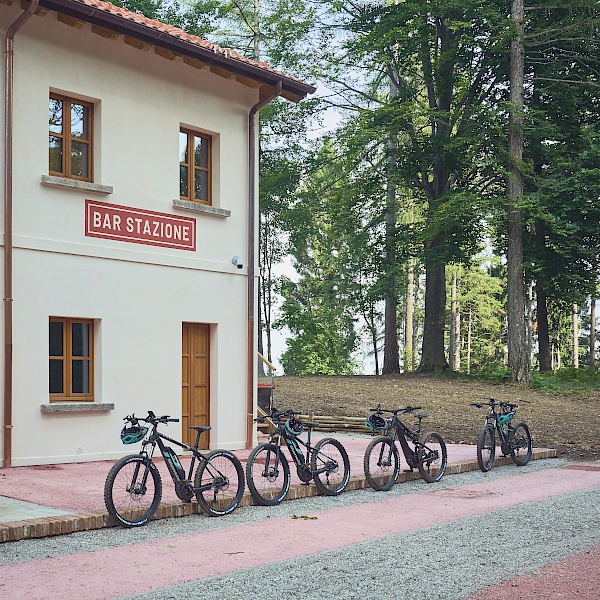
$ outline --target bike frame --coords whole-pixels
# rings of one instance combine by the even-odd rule
[[[392,437],[392,443],[399,442],[408,465],[412,468],[417,468],[419,463],[418,456],[418,449],[425,446],[418,440],[421,427],[421,418],[419,418],[418,428],[414,431],[408,428],[397,416],[397,411],[391,411],[393,414],[391,425],[393,429]],[[407,439],[410,439],[415,446],[414,451],[409,447]]]
[[[510,430],[510,424],[516,413],[513,409],[514,407],[509,404],[504,405],[500,403],[501,408],[507,407],[511,409],[507,412],[498,413],[496,410],[496,402],[490,399],[490,411],[484,416],[484,423],[492,425],[499,435],[501,443],[508,444],[510,436],[509,432]],[[501,424],[498,419],[506,416],[505,422]]]
[[[324,467],[315,471],[310,468],[310,460],[311,454],[315,451],[311,443],[312,426],[307,426],[307,437],[306,442],[299,437],[290,435],[286,432],[285,427],[278,417],[276,429],[270,436],[271,443],[276,435],[278,439],[276,443],[277,450],[273,469],[277,470],[279,465],[279,454],[281,451],[281,443],[282,437],[285,442],[290,452],[292,459],[297,467],[304,466],[308,467],[312,476],[323,473],[328,471],[328,467]],[[265,466],[265,474],[268,468],[268,460]],[[306,450],[305,454],[300,446],[304,446]]]
[[[214,485],[207,485],[196,488],[188,482],[192,481],[193,470],[197,459],[209,464],[219,475],[222,475],[206,458],[197,448],[202,431],[197,431],[195,447],[190,446],[182,442],[176,440],[162,433],[157,430],[158,423],[152,423],[152,430],[148,439],[143,441],[140,455],[145,456],[147,460],[146,469],[142,479],[142,485],[145,487],[150,467],[156,446],[158,446],[174,484],[181,483],[194,493],[211,489]],[[178,469],[184,470],[176,455],[171,455],[167,450],[165,445],[162,440],[165,440],[187,450],[192,452],[192,458],[187,476],[184,480],[179,476]],[[137,465],[133,477],[134,482],[137,478],[139,465]],[[149,444],[152,448],[150,452],[145,449]]]

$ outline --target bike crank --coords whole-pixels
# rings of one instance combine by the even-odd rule
[[[311,481],[313,477],[313,475],[309,467],[305,464],[297,465],[297,474],[299,478],[303,483],[307,483]]]

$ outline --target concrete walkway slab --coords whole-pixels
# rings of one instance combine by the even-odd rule
[[[11,498],[0,497],[0,523],[4,523],[18,521],[23,521],[33,519],[66,515],[70,514],[70,511],[44,506]]]

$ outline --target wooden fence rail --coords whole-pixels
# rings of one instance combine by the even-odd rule
[[[370,433],[364,424],[367,417],[354,417],[336,416],[316,415],[312,413],[298,415],[299,420],[319,423],[314,429],[318,431],[331,432],[340,431],[344,431],[362,433]]]

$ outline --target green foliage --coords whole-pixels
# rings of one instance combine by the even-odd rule
[[[593,372],[588,369],[580,369],[564,368],[551,373],[534,373],[531,386],[535,389],[542,393],[548,394],[577,395],[587,392],[600,390],[600,371]]]

